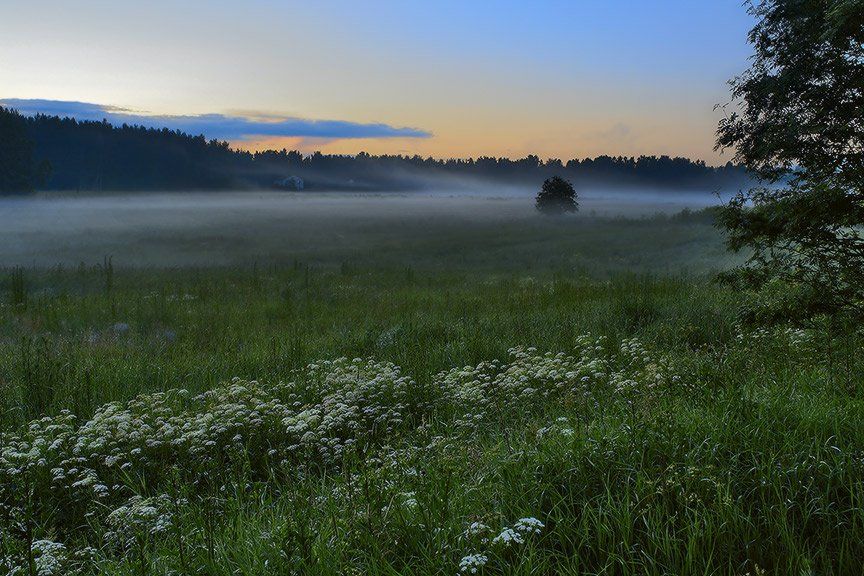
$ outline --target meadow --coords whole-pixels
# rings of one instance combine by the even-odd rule
[[[736,320],[742,296],[713,281],[716,272],[733,263],[707,213],[646,216],[498,217],[488,204],[478,214],[351,216],[286,228],[274,216],[248,228],[249,245],[230,242],[240,231],[148,232],[111,250],[91,244],[87,262],[70,259],[92,236],[41,249],[38,264],[9,266],[0,275],[0,565],[11,574],[729,574],[858,574],[864,559],[864,440],[860,355],[855,337],[814,328],[753,328]],[[20,264],[25,244],[10,249],[5,261]]]

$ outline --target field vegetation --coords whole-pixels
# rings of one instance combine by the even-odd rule
[[[539,224],[484,222],[459,227],[443,221],[416,234],[366,227],[366,241],[292,254],[290,241],[261,261],[227,267],[139,268],[111,260],[62,268],[8,268],[2,274],[0,315],[0,566],[11,574],[767,574],[860,574],[864,555],[864,446],[861,360],[854,334],[830,332],[825,326],[750,328],[738,322],[739,294],[713,281],[716,269],[732,263],[705,213],[639,219],[567,217]]]
[[[610,158],[566,162],[537,158],[459,160],[232,151],[227,144],[164,130],[20,115],[0,107],[0,191],[28,192],[39,186],[67,190],[163,190],[162,194],[6,198],[0,215],[0,380],[0,572],[14,576],[194,574],[533,575],[858,575],[864,573],[864,371],[859,336],[864,307],[863,177],[864,0],[747,2],[752,17],[750,69],[732,80],[732,102],[719,124],[716,143],[737,161],[722,168],[670,157]],[[559,174],[576,181],[582,215],[543,218],[527,205],[524,185]],[[189,194],[188,189],[259,188],[287,174],[334,176],[331,187],[373,191],[365,195]],[[690,206],[706,206],[696,189],[741,182],[745,166],[761,183],[718,209],[638,217],[654,196],[668,210],[674,186]],[[597,216],[595,209],[621,191],[595,195],[588,185],[600,173],[606,183],[629,184],[628,217]],[[423,194],[377,193],[402,188],[406,169],[435,175]],[[478,175],[493,176],[484,197],[468,184]],[[459,180],[462,199],[444,192],[443,180]],[[726,255],[716,219],[736,255]],[[575,190],[561,196],[575,210]]]

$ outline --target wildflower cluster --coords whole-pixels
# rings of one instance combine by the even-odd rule
[[[557,418],[555,422],[547,426],[542,427],[536,431],[536,436],[538,440],[550,434],[554,434],[560,438],[567,439],[571,438],[574,434],[574,429],[572,426],[569,418],[565,416],[562,416]]]
[[[818,344],[815,331],[789,326],[775,326],[773,327],[761,327],[753,329],[746,329],[739,327],[735,337],[738,344],[746,349],[756,347],[766,349],[775,349],[788,353],[793,353],[803,359],[811,359],[817,352]]]
[[[491,540],[491,544],[500,548],[507,548],[511,546],[521,545],[525,543],[527,538],[539,534],[545,526],[543,522],[534,517],[526,517],[518,520],[510,527],[504,527],[499,534]]]
[[[543,522],[532,516],[520,519],[511,526],[505,526],[497,535],[490,539],[487,535],[492,531],[487,525],[477,522],[472,523],[465,532],[466,540],[479,545],[484,548],[481,552],[473,552],[463,557],[459,564],[459,573],[464,574],[476,574],[482,568],[488,564],[491,555],[496,554],[500,558],[524,544],[532,536],[539,535],[545,526]]]
[[[481,554],[470,554],[461,558],[459,565],[459,572],[465,574],[475,574],[479,572],[477,571],[487,564],[488,560],[488,556]]]
[[[299,410],[283,419],[286,430],[300,440],[290,449],[303,448],[315,450],[325,462],[338,462],[346,451],[358,446],[363,447],[371,443],[391,438],[394,433],[403,427],[410,412],[419,409],[414,380],[402,374],[394,364],[370,362],[358,358],[349,361],[345,358],[308,366],[307,386],[303,393],[311,402],[302,403],[297,400],[291,405]]]
[[[423,389],[391,363],[355,358],[318,362],[296,372],[291,382],[272,384],[235,379],[197,396],[180,389],[139,396],[125,403],[108,403],[82,424],[69,411],[35,420],[19,432],[0,436],[0,516],[4,521],[0,542],[9,553],[0,554],[0,561],[13,573],[35,557],[47,574],[56,568],[69,573],[92,543],[108,556],[144,558],[159,537],[183,542],[182,519],[190,501],[214,512],[226,492],[244,490],[254,482],[293,481],[326,471],[332,485],[325,501],[309,504],[343,510],[348,527],[381,523],[377,530],[429,529],[420,463],[463,447],[465,438],[452,429],[477,433],[494,420],[550,409],[550,401],[567,414],[537,433],[553,432],[561,438],[573,437],[580,418],[606,397],[630,397],[638,391],[652,390],[668,380],[664,361],[652,359],[638,341],[629,340],[614,348],[601,338],[581,337],[573,354],[540,354],[533,348],[512,348],[507,363],[493,361],[436,375],[431,389]],[[538,519],[524,518],[497,533],[483,523],[475,522],[465,531],[466,548],[480,551],[463,559],[459,572],[475,573],[490,561],[511,553],[544,527]],[[448,434],[431,436],[438,429],[429,422],[444,422]],[[346,543],[353,541],[352,528],[346,528]]]
[[[654,360],[638,340],[624,340],[617,350],[611,349],[605,339],[582,336],[577,341],[574,354],[554,353],[539,354],[535,348],[513,348],[509,350],[509,362],[483,362],[473,367],[458,368],[439,374],[435,380],[443,397],[457,412],[456,422],[461,429],[478,430],[492,418],[508,418],[523,411],[531,412],[547,408],[549,400],[559,401],[568,406],[586,411],[595,406],[598,396],[609,396],[610,392],[628,396],[637,391],[650,390],[666,382],[669,371],[662,360]]]
[[[127,503],[117,508],[107,516],[106,523],[111,529],[104,534],[105,542],[118,548],[123,552],[146,546],[150,537],[166,533],[172,525],[171,502],[167,496],[161,495],[157,497],[145,498],[136,495],[129,499]]]
[[[610,370],[609,387],[620,397],[624,399],[631,405],[636,401],[653,397],[668,385],[678,384],[679,378],[673,371],[664,357],[655,359],[637,338],[623,340],[619,346],[617,357],[619,365],[617,370]]]
[[[63,543],[47,539],[39,539],[30,544],[30,556],[32,560],[32,573],[27,567],[27,559],[8,557],[0,559],[0,568],[5,568],[8,576],[23,576],[31,574],[38,576],[72,576],[81,574],[85,563],[90,560],[93,552],[93,548],[85,548],[71,553]]]
[[[15,534],[29,534],[28,526],[39,525],[47,532],[71,530],[104,516],[105,523],[111,528],[104,538],[118,549],[128,548],[140,534],[154,535],[164,530],[170,520],[163,497],[140,498],[128,487],[130,478],[158,494],[179,474],[185,486],[213,486],[224,480],[238,461],[246,469],[265,477],[275,469],[294,472],[314,466],[337,466],[348,451],[365,451],[378,441],[394,438],[406,428],[412,411],[418,410],[414,382],[392,364],[344,358],[308,366],[293,383],[270,385],[236,379],[194,398],[182,390],[140,396],[126,403],[104,404],[90,420],[79,425],[69,412],[33,421],[19,434],[0,437],[0,516],[10,519]]]
[[[40,540],[33,543],[31,548],[34,557],[36,568],[36,573],[41,576],[47,576],[56,574],[60,574],[67,560],[67,554],[65,546],[61,543],[55,542],[48,540]]]

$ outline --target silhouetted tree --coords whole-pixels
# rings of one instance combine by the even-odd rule
[[[752,254],[747,264],[725,277],[750,293],[747,317],[760,321],[810,320],[818,316],[864,318],[864,239],[860,233],[864,224],[864,0],[762,0],[749,8],[758,21],[748,37],[756,50],[750,69],[730,84],[740,111],[727,116],[718,127],[717,148],[734,147],[737,159],[757,174],[766,185],[738,195],[721,213],[720,222],[728,231],[728,246],[735,251],[745,249]]]
[[[561,214],[569,212],[574,212],[578,210],[577,196],[572,184],[568,181],[558,176],[554,176],[544,181],[541,191],[537,194],[535,206],[537,210],[545,214]]]

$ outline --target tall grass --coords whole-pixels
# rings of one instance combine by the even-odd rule
[[[8,272],[8,286],[9,302],[12,306],[19,307],[26,307],[28,300],[28,294],[24,268],[17,267]]]
[[[265,269],[122,270],[113,273],[113,288],[106,292],[104,268],[28,272],[34,293],[27,308],[0,308],[0,377],[12,390],[0,400],[6,425],[69,408],[84,417],[106,401],[129,399],[138,393],[182,387],[198,393],[232,376],[276,380],[286,377],[292,370],[320,358],[370,356],[392,360],[422,379],[440,370],[503,355],[513,344],[530,343],[551,350],[566,350],[578,335],[588,332],[619,338],[635,334],[664,345],[686,346],[723,343],[731,337],[733,316],[727,307],[731,297],[705,279],[619,274],[606,281],[560,275],[480,274],[439,271],[317,269],[303,264]]]
[[[541,255],[526,246],[518,259],[493,260],[480,270],[423,264],[423,258],[370,265],[356,259],[177,270],[130,269],[108,266],[9,271],[0,316],[0,566],[12,574],[460,574],[724,574],[861,574],[864,566],[864,406],[861,399],[862,363],[855,339],[816,329],[744,330],[735,320],[736,295],[712,283],[708,275],[658,269],[627,273],[612,265],[588,276],[575,264],[563,268],[533,265]],[[16,274],[27,295],[25,307],[15,300]],[[610,251],[573,257],[607,261]]]

